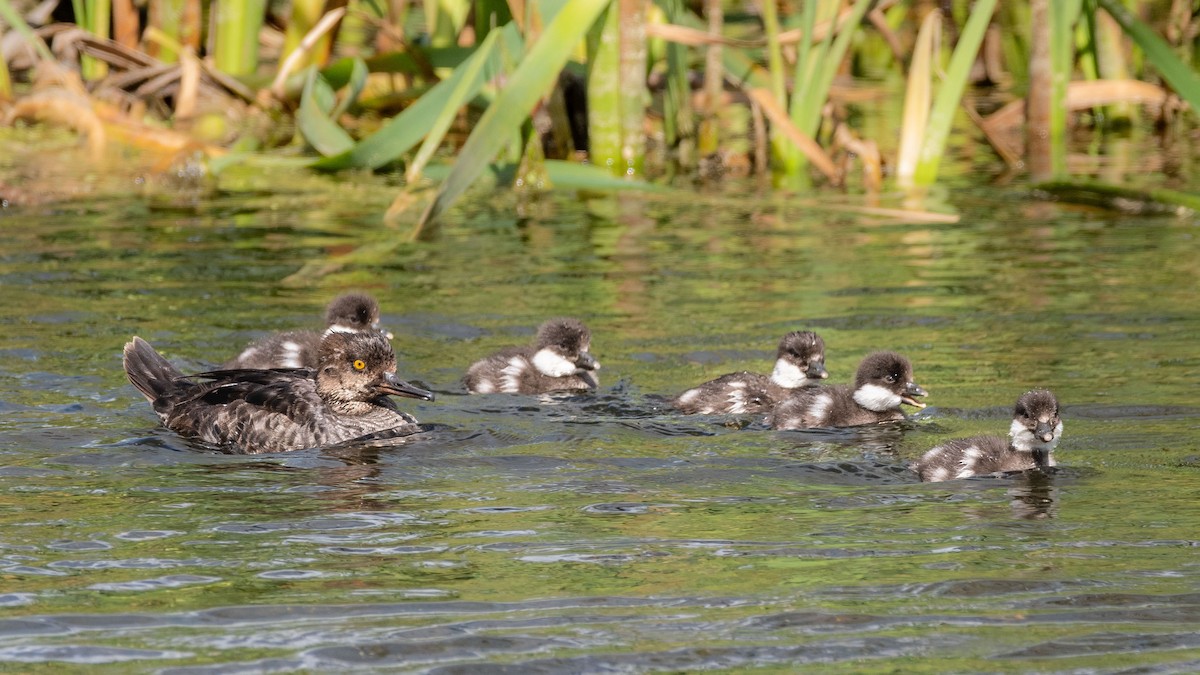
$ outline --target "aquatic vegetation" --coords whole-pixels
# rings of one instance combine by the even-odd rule
[[[1009,2],[998,11],[996,0],[949,2],[949,16],[925,3],[896,0],[824,0],[758,4],[755,12],[710,0],[697,12],[677,0],[572,0],[568,2],[352,2],[220,3],[207,0],[151,0],[143,21],[132,2],[74,0],[51,13],[33,3],[0,0],[0,18],[19,39],[7,40],[0,72],[0,99],[26,99],[65,85],[61,70],[80,73],[91,105],[114,104],[119,114],[108,118],[131,138],[147,118],[191,137],[209,157],[238,151],[210,168],[282,155],[319,172],[404,167],[405,184],[387,215],[425,228],[494,165],[512,166],[515,185],[525,189],[553,189],[549,162],[586,160],[593,168],[576,173],[597,189],[628,185],[682,174],[704,178],[770,171],[780,187],[823,185],[880,194],[890,173],[901,190],[922,190],[937,182],[939,161],[955,141],[950,129],[972,123],[997,154],[996,171],[1028,169],[1034,180],[1071,180],[1069,127],[1089,122],[1097,131],[1128,122],[1132,104],[1146,102],[1166,126],[1195,123],[1177,112],[1200,105],[1200,77],[1192,64],[1200,21],[1186,12],[1158,13],[1153,3],[1104,0]],[[890,130],[861,129],[854,109],[866,105],[903,106],[902,123]],[[972,86],[1029,114],[981,114]],[[427,167],[453,152],[453,167],[433,192],[429,190]],[[1080,103],[1079,84],[1104,94]],[[37,75],[39,64],[57,67],[58,76]],[[39,117],[9,110],[4,119]],[[903,92],[886,83],[907,79]]]

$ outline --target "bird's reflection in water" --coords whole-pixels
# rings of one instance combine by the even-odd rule
[[[1007,490],[1013,515],[1022,519],[1045,519],[1054,517],[1057,511],[1058,491],[1054,482],[1054,476],[1057,471],[1053,466],[1046,469],[1032,469],[1011,474],[1015,485]]]

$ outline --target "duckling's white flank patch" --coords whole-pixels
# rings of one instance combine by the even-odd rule
[[[507,393],[520,393],[520,378],[530,364],[523,357],[515,356],[509,359],[508,363],[501,371],[502,375],[499,387],[500,391]]]
[[[775,384],[781,387],[791,389],[797,388],[803,386],[807,379],[806,374],[796,365],[780,357],[776,362],[771,377],[771,381]]]
[[[356,333],[361,331],[344,325],[335,323],[335,324],[329,326],[325,332],[325,336],[334,333]]]
[[[543,348],[536,353],[532,359],[533,366],[544,375],[551,377],[565,377],[574,374],[577,369],[576,364],[568,360],[561,355],[549,348]]]
[[[827,394],[823,394],[816,397],[809,406],[807,413],[812,422],[817,425],[822,425],[826,420],[833,398]]]
[[[475,393],[493,393],[495,390],[495,384],[489,379],[482,379],[475,384]]]
[[[297,343],[293,341],[286,341],[281,344],[280,364],[281,362],[285,368],[299,368],[303,366],[300,356],[301,346]]]
[[[883,387],[873,384],[866,384],[854,391],[853,398],[861,407],[877,412],[885,412],[898,408],[901,404],[901,396]]]
[[[933,471],[929,478],[929,482],[938,482],[947,480],[949,477],[949,470],[945,467],[939,467]]]
[[[983,453],[979,447],[972,445],[965,449],[959,462],[960,468],[955,478],[965,478],[975,476],[976,472],[975,470],[978,460],[982,457]]]
[[[1061,420],[1054,429],[1052,441],[1044,442],[1037,438],[1033,431],[1029,430],[1025,425],[1015,418],[1010,428],[1011,445],[1017,451],[1029,453],[1038,450],[1049,452],[1054,450],[1061,436],[1063,427]]]
[[[698,389],[690,389],[679,396],[678,401],[681,404],[689,404],[697,398],[701,394],[701,390],[697,388]]]
[[[738,414],[746,412],[746,402],[745,391],[746,383],[742,381],[733,381],[728,384],[729,388],[727,398],[729,405],[726,411],[733,414]]]

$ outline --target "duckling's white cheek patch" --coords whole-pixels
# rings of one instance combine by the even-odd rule
[[[550,349],[542,349],[535,354],[532,360],[533,366],[541,373],[550,377],[565,377],[574,374],[577,369],[577,365]]]
[[[853,395],[854,400],[862,407],[876,412],[884,412],[898,408],[901,404],[901,396],[879,385],[871,384],[866,384],[856,390]]]
[[[771,378],[772,382],[781,387],[788,388],[797,388],[801,386],[806,382],[807,378],[804,372],[796,365],[780,357],[776,362]]]
[[[1013,448],[1021,452],[1031,452],[1035,449],[1044,446],[1026,426],[1021,421],[1014,419],[1010,428],[1010,432],[1011,444]]]

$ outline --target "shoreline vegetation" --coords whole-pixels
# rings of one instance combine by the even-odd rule
[[[125,146],[160,155],[198,157],[204,172],[217,173],[233,163],[276,163],[316,172],[379,171],[403,173],[403,184],[384,218],[412,224],[417,237],[481,177],[498,175],[516,189],[659,190],[757,173],[785,192],[860,192],[865,210],[880,210],[880,194],[900,194],[898,221],[953,217],[925,210],[925,193],[937,183],[943,155],[985,149],[996,177],[1027,176],[1036,196],[1150,213],[1193,211],[1197,195],[1107,183],[1088,172],[1072,153],[1085,140],[1152,127],[1157,149],[1194,137],[1200,100],[1200,14],[1189,0],[1026,0],[787,0],[776,2],[650,0],[293,0],[289,2],[198,0],[0,1],[0,119],[7,125],[48,122],[77,132],[95,157]],[[882,129],[862,127],[860,110],[869,105],[894,111],[894,123]],[[0,199],[19,206],[28,192],[0,181]]]

